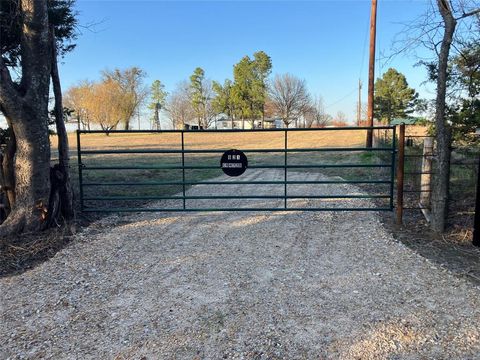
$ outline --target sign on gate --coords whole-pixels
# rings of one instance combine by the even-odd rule
[[[225,152],[223,154],[220,161],[220,165],[224,173],[229,176],[236,177],[241,175],[245,172],[248,165],[248,160],[246,156],[242,151],[233,149]]]

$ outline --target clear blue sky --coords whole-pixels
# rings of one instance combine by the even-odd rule
[[[362,99],[366,99],[368,63],[368,31],[370,12],[370,1],[257,1],[193,1],[94,1],[78,0],[79,21],[82,26],[95,25],[89,30],[83,29],[77,41],[77,48],[64,59],[60,70],[64,89],[84,79],[97,80],[101,70],[134,66],[142,67],[148,74],[147,83],[159,78],[165,85],[168,91],[172,90],[177,82],[188,78],[196,66],[202,67],[210,79],[222,81],[226,78],[232,78],[232,66],[244,56],[261,49],[271,56],[273,64],[273,74],[288,72],[306,80],[311,92],[322,96],[328,112],[333,115],[338,111],[344,111],[350,119],[354,119],[357,96],[357,84],[360,76],[364,84]],[[394,36],[402,29],[402,23],[410,21],[425,11],[428,2],[411,0],[395,1],[379,0],[378,9],[377,54],[388,53]],[[410,85],[414,87],[425,97],[431,97],[431,91],[420,85],[426,78],[425,69],[414,66],[416,59],[399,56],[388,64],[377,60],[376,77],[392,66],[404,73]]]

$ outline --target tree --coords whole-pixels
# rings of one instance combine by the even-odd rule
[[[338,123],[346,124],[347,120],[347,117],[345,113],[341,111],[338,111],[335,117],[334,121]]]
[[[190,98],[192,106],[198,122],[199,127],[209,128],[214,119],[214,114],[211,101],[213,97],[213,94],[211,81],[205,78],[205,73],[203,69],[198,66],[190,77]]]
[[[247,118],[251,122],[252,128],[255,120],[261,117],[263,118],[265,113],[265,105],[267,97],[267,79],[270,74],[272,65],[270,57],[263,51],[255,52],[253,61],[249,56],[243,57],[234,67],[234,82],[232,90],[232,97],[236,108],[242,120],[242,126],[244,129],[244,122]]]
[[[159,130],[161,129],[160,120],[159,114],[160,110],[165,108],[166,101],[168,94],[164,89],[164,85],[158,80],[156,80],[152,83],[150,92],[151,100],[149,105],[149,109],[154,110],[154,129]]]
[[[462,143],[471,143],[478,139],[473,134],[480,125],[480,43],[478,40],[467,43],[451,63],[451,70],[450,79],[456,89],[455,100],[453,104],[448,108],[449,112],[449,119],[452,125],[452,132],[453,140]]]
[[[190,122],[195,116],[194,111],[192,107],[190,96],[190,84],[186,82],[178,83],[176,88],[169,97],[167,103],[166,108],[172,123],[172,128],[174,129],[179,127],[184,128],[186,123]]]
[[[462,7],[462,15],[456,17],[453,12],[453,8],[449,0],[437,0],[438,9],[442,18],[444,31],[438,55],[436,107],[435,120],[435,128],[436,132],[435,137],[437,145],[437,174],[434,179],[432,191],[432,228],[438,232],[443,232],[445,228],[449,191],[450,155],[450,143],[451,145],[450,132],[446,119],[446,92],[449,54],[458,20],[480,13],[480,9],[468,10]]]
[[[62,55],[74,47],[70,42],[75,38],[75,15],[72,10],[73,1],[19,0],[6,0],[0,2],[1,17],[0,22],[0,110],[6,118],[10,131],[9,146],[13,151],[7,151],[7,161],[3,161],[3,174],[14,180],[9,190],[14,195],[9,204],[11,210],[7,218],[0,227],[0,239],[5,239],[9,235],[23,231],[37,231],[53,223],[60,209],[68,211],[62,215],[68,218],[73,212],[71,199],[64,199],[67,203],[59,205],[58,200],[59,188],[51,185],[59,182],[62,188],[68,187],[68,146],[63,120],[63,111],[59,97],[59,79],[57,65],[57,54]],[[48,126],[49,116],[48,107],[50,78],[53,79],[56,113],[55,118],[60,147],[60,163],[52,172],[53,183],[51,182],[49,133]],[[12,78],[10,70],[17,71],[18,78]]]
[[[245,120],[254,118],[254,101],[251,84],[252,80],[252,66],[250,57],[246,56],[241,59],[239,63],[235,64],[233,72],[234,76],[234,82],[232,90],[232,96],[234,105],[242,121],[242,128],[245,128]]]
[[[148,91],[144,85],[143,82],[146,75],[145,71],[137,67],[132,67],[124,70],[116,69],[112,71],[106,69],[103,73],[103,81],[112,81],[116,83],[119,88],[123,102],[119,104],[121,112],[120,122],[123,126],[123,130],[129,130],[130,126],[130,122],[135,113],[137,112],[139,107],[146,98],[148,94]]]
[[[114,79],[106,79],[98,83],[94,83],[88,98],[87,105],[87,110],[91,118],[91,122],[98,125],[105,131],[108,136],[108,131],[115,129],[124,117],[125,115],[125,108],[122,107],[123,104],[131,99],[124,91]]]
[[[418,95],[414,89],[410,88],[404,75],[392,68],[390,68],[383,74],[382,78],[377,79],[375,83],[375,98],[374,102],[375,106],[375,116],[376,118],[389,124],[395,117],[404,118],[413,112]]]
[[[254,58],[252,66],[253,70],[253,77],[252,88],[255,113],[258,112],[260,113],[263,121],[265,114],[265,106],[267,95],[267,80],[271,72],[272,66],[271,58],[263,51],[259,51],[254,53]]]
[[[92,82],[84,81],[79,84],[68,89],[65,96],[67,106],[73,110],[79,122],[88,123],[88,128],[92,124],[100,126],[105,131],[107,135],[110,130],[116,129],[124,117],[125,113],[124,104],[131,100],[130,94],[124,91],[118,82],[111,78],[105,78],[98,82]]]
[[[314,98],[311,102],[304,116],[305,118],[305,127],[308,128],[314,127],[318,128],[328,126],[332,120],[331,116],[325,113],[325,110],[322,97],[320,96]]]
[[[310,102],[310,96],[306,87],[305,81],[287,73],[288,74],[276,75],[271,86],[269,95],[276,115],[281,118],[287,128],[293,121],[297,121],[299,117],[306,113],[311,105]]]
[[[434,69],[435,76],[436,90],[434,124],[437,153],[432,188],[432,229],[437,232],[444,232],[449,194],[450,153],[451,139],[451,129],[448,119],[447,89],[450,72],[450,59],[461,44],[467,43],[469,39],[478,35],[480,7],[477,0],[468,1],[458,0],[454,2],[450,0],[432,0],[426,13],[402,31],[404,38],[397,42],[402,47],[393,50],[396,54],[412,51],[419,46],[426,48],[433,53],[433,61],[428,65],[430,69]],[[456,31],[460,27],[460,31]]]
[[[223,86],[219,83],[214,80],[212,84],[213,90],[216,94],[212,101],[212,106],[215,113],[220,114],[222,113],[225,114],[232,124],[232,129],[234,128],[233,123],[234,122],[235,106],[232,92],[233,88],[232,80],[226,79]]]
[[[93,83],[88,81],[83,81],[78,85],[70,87],[67,91],[63,96],[65,106],[73,110],[73,114],[80,128],[80,123],[84,129],[91,130],[91,121],[88,106],[89,97],[91,96],[92,92]]]

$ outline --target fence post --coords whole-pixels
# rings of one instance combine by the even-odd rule
[[[381,130],[376,130],[372,131],[372,147],[377,148],[375,147],[379,147],[379,131]]]
[[[405,147],[405,124],[400,124],[399,128],[400,128],[399,134],[398,149],[397,175],[397,192],[396,215],[396,224],[401,225],[403,221],[403,205],[404,171]]]
[[[419,206],[427,221],[430,222],[430,213],[428,209],[430,205],[431,199],[431,178],[432,168],[433,158],[432,160],[433,152],[433,137],[426,137],[424,140],[423,152],[421,174],[420,198],[419,202]]]
[[[81,140],[81,132],[78,128],[76,132],[77,146],[77,160],[78,166],[79,186],[80,210],[83,211],[84,209],[84,203],[83,182],[83,165],[82,161]]]
[[[288,174],[287,170],[288,164],[287,156],[288,142],[288,129],[284,131],[285,136],[284,141],[284,209],[287,209],[288,204],[287,197],[287,186]]]

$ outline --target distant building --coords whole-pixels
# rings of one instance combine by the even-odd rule
[[[242,120],[232,120],[225,118],[221,118],[216,121],[216,129],[232,129],[232,124],[234,129],[252,129],[252,121],[246,120],[242,121]],[[274,118],[272,119],[265,119],[262,121],[261,119],[253,121],[253,129],[263,129],[282,128],[283,122],[279,119]]]
[[[265,118],[263,121],[260,119],[252,121],[246,120],[242,121],[237,119],[233,120],[229,119],[225,116],[221,115],[209,126],[209,129],[227,130],[230,129],[243,129],[247,130],[252,129],[268,129],[283,128],[284,124],[282,120],[278,118]],[[192,122],[190,123],[184,123],[184,130],[202,130],[203,126],[199,126],[197,122]]]

